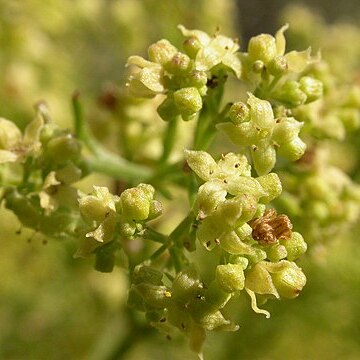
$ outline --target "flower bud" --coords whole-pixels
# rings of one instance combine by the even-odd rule
[[[187,162],[189,166],[201,179],[206,181],[211,179],[217,171],[218,167],[214,159],[207,152],[203,151],[197,151],[185,150],[185,157]]]
[[[174,100],[175,104],[179,111],[182,116],[186,118],[183,119],[186,120],[190,116],[200,111],[202,107],[202,99],[198,91],[195,87],[190,87],[186,88],[183,88],[174,92]]]
[[[211,310],[214,311],[218,310],[224,307],[230,299],[231,298],[231,294],[220,287],[218,282],[215,280],[210,283],[210,285],[205,294],[206,302],[210,307]]]
[[[150,211],[150,201],[147,193],[140,187],[133,188],[127,189],[121,193],[120,198],[121,207],[123,215],[128,219],[138,221],[146,220],[148,218]]]
[[[161,272],[154,268],[149,266],[143,265],[139,265],[135,267],[132,277],[132,281],[136,286],[136,284],[145,283],[155,285],[162,285],[162,279],[163,275],[162,272]]]
[[[197,201],[196,205],[199,211],[199,218],[207,216],[214,212],[217,207],[221,202],[225,201],[227,193],[223,186],[224,184],[219,180],[214,179],[205,183],[199,188],[197,197]]]
[[[297,297],[302,289],[306,283],[306,278],[304,274],[301,269],[294,263],[286,262],[284,261],[285,265],[280,270],[276,272],[271,275],[275,286],[280,296],[282,297],[291,299]]]
[[[171,301],[172,294],[171,293],[166,286],[161,286],[145,283],[142,283],[135,285],[136,290],[140,293],[144,300],[147,306],[151,307],[149,308],[162,309],[168,307]]]
[[[46,154],[50,159],[52,161],[58,164],[64,163],[68,161],[72,161],[76,162],[79,159],[81,151],[81,146],[77,139],[69,134],[60,136],[50,140],[47,145],[46,150]]]
[[[301,128],[304,124],[292,118],[280,117],[276,122],[276,124],[274,128],[272,139],[279,145],[285,144],[290,142],[297,138]]]
[[[242,211],[242,206],[241,202],[242,198],[239,196],[235,196],[237,197],[232,198],[220,203],[213,215],[214,222],[220,224],[218,226],[225,230],[226,229],[233,228],[239,221],[242,222],[242,217],[241,219]]]
[[[268,203],[279,196],[282,192],[282,186],[279,178],[277,174],[273,173],[269,173],[269,174],[261,176],[255,179],[260,183],[260,184],[267,194],[267,195],[260,198],[261,202],[266,204]]]
[[[92,194],[84,196],[79,199],[79,206],[80,212],[84,220],[90,224],[94,221],[98,223],[102,222],[105,218],[109,212],[115,212],[116,208],[115,201],[118,201],[118,197],[112,195],[106,187],[100,187],[94,186],[94,190]]]
[[[149,184],[143,183],[139,183],[136,188],[141,189],[150,201],[151,200],[152,200],[155,194],[155,190],[153,186]]]
[[[253,195],[249,194],[244,194],[237,197],[240,202],[242,206],[242,211],[241,216],[238,220],[238,226],[239,224],[247,222],[253,218],[257,210],[257,201],[255,197]]]
[[[257,180],[251,177],[243,176],[240,177],[234,176],[227,179],[224,187],[227,191],[229,193],[233,195],[237,195],[248,194],[254,196],[257,200],[261,197],[266,195],[266,193],[262,187]]]
[[[148,49],[148,54],[150,61],[163,65],[164,65],[171,61],[172,59],[178,52],[177,48],[171,44],[168,40],[164,39],[161,40],[151,45]]]
[[[311,77],[307,76],[300,78],[300,89],[306,94],[307,98],[306,103],[309,103],[318,99],[322,97],[323,95],[323,84],[321,81]]]
[[[271,104],[268,101],[257,98],[249,92],[248,94],[249,98],[247,103],[250,107],[250,116],[251,120],[255,126],[261,129],[272,129],[275,124],[274,116]]]
[[[250,225],[246,223],[245,223],[240,226],[238,226],[235,230],[236,233],[238,237],[242,240],[243,240],[250,236],[252,232],[252,229]]]
[[[202,46],[199,40],[194,36],[192,37],[190,37],[184,41],[183,46],[185,52],[189,57],[193,59],[195,58],[197,53],[200,49]]]
[[[225,265],[218,265],[216,269],[216,280],[219,284],[222,289],[227,292],[230,293],[244,289],[244,282],[245,280],[243,268],[240,264],[227,264]]]
[[[249,57],[252,61],[261,60],[266,64],[270,61],[277,55],[277,51],[276,42],[274,37],[268,34],[261,34],[251,38],[248,45],[248,51]]]
[[[276,56],[275,58],[271,60],[267,66],[267,69],[270,74],[276,77],[279,77],[286,73],[288,69],[288,64],[285,56]]]
[[[194,266],[189,266],[178,274],[173,282],[171,290],[174,298],[183,303],[187,303],[190,300],[196,297],[200,290],[201,291],[203,287],[198,278],[197,272]]]
[[[254,163],[254,167],[258,175],[263,175],[268,173],[274,168],[276,161],[276,152],[273,146],[268,146],[264,145],[266,146],[254,146],[251,152],[252,158]]]
[[[301,234],[296,232],[292,232],[292,235],[290,239],[284,240],[281,241],[285,247],[287,252],[287,258],[289,261],[293,261],[300,257],[301,255],[305,253],[307,249],[307,245],[303,238]]]
[[[307,99],[307,95],[306,94],[302,89],[300,85],[301,84],[296,81],[287,81],[279,90],[274,93],[274,97],[278,100],[290,106],[296,107],[306,103]]]
[[[255,264],[256,264],[267,258],[267,255],[265,251],[261,249],[256,247],[252,247],[253,252],[249,255],[246,255],[249,260],[250,263]]]
[[[268,259],[272,262],[277,262],[281,260],[286,258],[288,254],[287,253],[286,247],[282,245],[276,244],[267,249],[267,255]]]
[[[303,155],[306,149],[306,144],[298,137],[286,144],[281,145],[279,149],[279,154],[280,154],[287,158],[291,161],[295,161],[301,158]]]
[[[82,171],[77,167],[73,164],[72,163],[56,171],[56,179],[62,183],[68,185],[73,183],[76,182],[81,179]]]
[[[175,75],[182,75],[188,71],[191,65],[191,61],[189,57],[186,55],[180,52],[176,53],[169,63],[167,63],[164,67],[167,71]]]
[[[172,96],[168,95],[161,104],[157,107],[157,112],[161,118],[165,121],[172,121],[177,118],[176,117],[180,115],[179,111],[175,104],[174,100]]]
[[[134,234],[135,234],[136,230],[136,224],[132,222],[123,222],[125,223],[120,223],[118,228],[120,235],[126,238],[131,239]]]
[[[217,128],[225,132],[226,134],[234,144],[241,146],[249,146],[257,142],[258,132],[255,126],[253,126],[252,121],[247,121],[249,122],[244,122],[237,125],[229,122],[221,123],[217,125]]]
[[[193,70],[188,76],[189,85],[194,87],[198,88],[198,90],[204,86],[206,86],[208,80],[207,75],[205,71]]]
[[[241,265],[244,270],[248,267],[249,263],[249,261],[246,257],[240,256],[231,255],[229,258],[229,260],[231,263]]]
[[[244,122],[248,120],[249,116],[249,109],[247,105],[245,103],[241,102],[235,102],[231,107],[229,113],[230,120],[236,125]]]

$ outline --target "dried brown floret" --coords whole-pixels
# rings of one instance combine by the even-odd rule
[[[285,215],[278,215],[274,209],[268,209],[262,217],[255,219],[249,222],[249,224],[252,228],[252,237],[262,245],[269,245],[277,243],[279,239],[290,239],[292,235],[291,230],[293,226],[289,218]]]

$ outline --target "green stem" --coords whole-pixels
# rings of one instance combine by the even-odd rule
[[[150,169],[127,161],[115,155],[111,154],[107,154],[100,157],[91,157],[85,160],[86,165],[90,171],[101,173],[109,176],[116,180],[122,180],[140,182],[145,179],[150,177],[151,173]]]
[[[75,125],[75,132],[79,140],[81,140],[90,151],[94,155],[84,161],[89,168],[90,171],[99,172],[110,176],[116,179],[131,181],[140,181],[151,176],[152,172],[149,168],[132,163],[113,153],[104,148],[93,136],[90,132],[84,119],[82,106],[79,98],[79,94],[77,92],[73,97],[72,101]]]
[[[183,246],[182,242],[180,241],[183,236],[189,234],[190,232],[191,226],[195,218],[195,217],[192,211],[189,212],[189,213],[182,221],[171,233],[169,237],[173,242],[173,243],[179,247]]]
[[[150,256],[150,260],[153,261],[155,260],[161,255],[169,248],[169,244],[165,244],[163,245],[159,248]]]
[[[223,80],[219,83],[217,88],[210,90],[209,88],[209,93],[204,103],[202,111],[200,113],[195,131],[194,141],[193,148],[196,150],[206,150],[211,144],[216,134],[216,126],[217,120],[219,116],[219,109],[223,96],[224,88],[224,84],[227,79],[220,75],[219,78]]]
[[[207,124],[208,113],[207,108],[205,103],[204,102],[203,108],[200,113],[197,122],[194,135],[193,147],[196,151],[201,149],[201,140],[203,136],[204,129],[206,128]]]
[[[145,232],[144,230],[143,238],[145,238],[159,243],[164,244],[168,243],[169,239],[169,237],[150,228],[146,228]]]
[[[281,76],[276,76],[276,78],[275,76],[269,85],[267,89],[268,94],[270,94],[273,89],[278,82],[281,78]]]
[[[172,119],[174,120],[169,121],[167,125],[167,129],[165,132],[163,142],[163,151],[162,155],[160,159],[160,164],[166,163],[169,157],[174,146],[178,119],[176,118]]]

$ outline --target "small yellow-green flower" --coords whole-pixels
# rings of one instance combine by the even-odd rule
[[[195,65],[196,69],[202,71],[210,71],[217,65],[221,64],[233,71],[239,79],[241,75],[241,61],[237,54],[239,47],[237,40],[218,34],[216,34],[212,37],[200,30],[188,30],[182,25],[178,25],[179,28],[183,35],[189,39],[195,39],[198,45],[198,49],[194,55]]]
[[[0,118],[0,163],[15,162],[20,162],[25,161],[26,157],[35,153],[40,149],[41,144],[39,140],[41,130],[44,124],[42,117],[38,114],[31,123],[29,123],[25,129],[24,134],[22,134],[19,128],[12,122],[3,118]]]

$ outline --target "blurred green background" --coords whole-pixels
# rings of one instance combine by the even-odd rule
[[[145,54],[149,43],[165,37],[180,46],[177,24],[212,32],[219,26],[225,34],[246,39],[261,32],[273,32],[284,22],[290,22],[289,46],[322,48],[342,77],[355,76],[358,72],[360,49],[360,30],[356,26],[360,13],[360,3],[343,1],[305,2],[289,8],[289,1],[171,0],[0,0],[0,116],[14,120],[22,127],[33,115],[32,105],[38,100],[46,99],[55,120],[66,127],[71,124],[70,98],[74,90],[79,89],[87,103],[87,112],[93,125],[102,130],[104,140],[111,119],[98,100],[109,86],[122,86],[126,78],[124,64],[130,54]],[[148,327],[142,316],[126,308],[127,277],[120,268],[111,274],[95,273],[90,262],[73,258],[75,243],[49,241],[25,229],[18,235],[19,224],[12,214],[2,209],[0,215],[0,237],[2,248],[0,255],[0,359],[89,359],[94,360],[127,359],[197,359],[187,348],[186,339],[175,334],[171,341]],[[245,296],[240,297],[230,305],[240,325],[237,333],[215,333],[210,335],[204,350],[205,359],[295,359],[360,359],[360,249],[358,245],[358,228],[338,239],[329,239],[329,245],[320,247],[301,263],[309,281],[300,297],[294,301],[269,302],[266,306],[273,314],[269,320],[253,313]],[[81,185],[88,190],[93,182],[99,185],[108,183],[108,179],[93,176]],[[359,174],[356,162],[351,173]],[[358,133],[352,142],[357,145]]]

